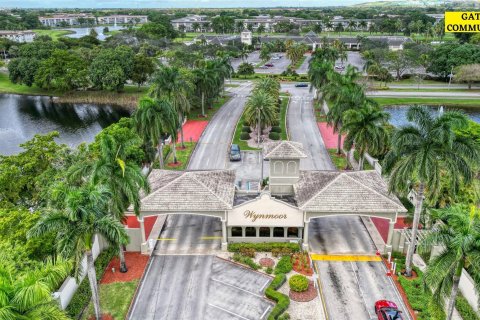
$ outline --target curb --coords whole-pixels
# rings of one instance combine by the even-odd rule
[[[290,138],[288,126],[288,113],[290,105],[291,99],[291,95],[289,95],[285,113],[285,127],[287,138],[287,140],[290,140]]]
[[[324,311],[325,319],[328,320],[329,320],[329,316],[325,301],[325,297],[323,291],[323,286],[320,279],[320,274],[317,266],[316,263],[313,263],[317,276],[317,280],[318,290],[320,294],[320,298],[322,302],[322,307]]]

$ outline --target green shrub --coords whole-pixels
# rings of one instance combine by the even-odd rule
[[[281,133],[282,131],[281,127],[277,126],[272,126],[271,131],[272,132]]]
[[[237,253],[235,253],[233,257],[233,260],[242,264],[246,265],[255,270],[261,269],[260,268],[261,266],[257,264],[249,257],[243,256]]]
[[[80,285],[75,293],[72,298],[66,310],[67,314],[72,318],[77,319],[82,315],[82,313],[88,304],[90,300],[91,296],[91,292],[89,282],[86,276],[82,281]],[[97,279],[98,281],[102,278],[106,268],[111,260],[116,254],[116,249],[110,248],[100,253],[95,262],[95,267]]]
[[[274,257],[289,255],[290,255],[294,252],[293,251],[291,248],[287,247],[282,247],[284,248],[273,248],[271,252]]]
[[[297,292],[303,292],[307,290],[309,285],[308,279],[305,276],[301,275],[295,275],[289,278],[289,285],[291,290]]]
[[[278,248],[283,249],[287,248],[294,252],[300,252],[300,247],[298,243],[273,242],[255,243],[250,243],[241,242],[237,243],[228,243],[228,252],[240,252],[240,248],[252,248],[256,250],[256,252],[272,252],[272,250]]]
[[[455,305],[462,318],[463,319],[476,320],[480,320],[480,316],[474,310],[470,305],[466,299],[460,294],[459,294],[456,299]]]
[[[278,319],[284,311],[286,311],[290,303],[289,297],[281,293],[276,291],[286,280],[285,274],[277,274],[270,284],[268,288],[266,289],[265,294],[268,298],[276,302],[275,306],[270,313],[267,320],[273,320]]]
[[[289,273],[292,269],[293,268],[290,256],[283,256],[279,261],[275,267],[274,273],[277,274],[283,273],[285,274]]]
[[[277,319],[279,320],[290,320],[290,316],[288,312],[287,314],[286,312]]]
[[[240,140],[249,140],[250,138],[250,134],[246,132],[242,132],[240,136]]]
[[[280,140],[280,134],[276,132],[272,132],[269,134],[269,138],[272,140]]]
[[[241,131],[243,132],[250,133],[253,131],[251,129],[250,126],[243,126]]]
[[[267,274],[272,274],[273,270],[273,268],[271,267],[267,267],[265,271]]]

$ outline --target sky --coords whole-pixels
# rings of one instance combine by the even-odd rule
[[[373,0],[271,0],[267,1],[255,0],[84,0],[80,1],[76,0],[0,0],[0,7],[13,8],[17,7],[26,8],[221,8],[244,7],[276,7],[280,6],[291,7],[311,7],[334,6],[343,6],[375,1]]]

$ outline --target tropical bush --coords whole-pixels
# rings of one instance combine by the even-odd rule
[[[272,251],[271,250],[273,256],[275,257],[287,255],[291,255],[293,252],[294,251],[290,248],[288,247],[285,247],[281,248],[273,248]]]
[[[273,273],[273,268],[271,267],[267,267],[265,271],[268,275],[269,274]]]
[[[255,270],[257,270],[261,268],[261,266],[255,263],[252,258],[240,255],[241,254],[235,253],[233,257],[233,260],[242,264],[246,265]]]
[[[290,256],[283,256],[279,261],[276,266],[274,272],[275,274],[279,274],[284,273],[284,274],[289,273],[292,269],[293,268]]]
[[[303,292],[307,290],[308,288],[309,282],[307,278],[305,276],[301,275],[295,275],[289,278],[289,285],[291,290],[297,292]]]
[[[250,138],[250,134],[246,132],[242,132],[240,136],[240,140],[249,140]]]
[[[281,133],[282,131],[281,127],[277,126],[272,126],[271,131],[272,132]]]
[[[251,133],[252,131],[250,126],[243,126],[242,128],[242,132]]]
[[[284,249],[289,248],[292,252],[296,252],[300,251],[300,246],[296,243],[273,242],[257,243],[244,243],[241,242],[237,243],[228,243],[228,252],[240,252],[240,248],[252,248],[256,250],[256,252],[273,252],[274,249]]]
[[[465,298],[459,294],[457,297],[456,301],[455,306],[457,310],[463,319],[480,320],[480,317],[478,313],[476,313]]]
[[[254,248],[241,248],[240,250],[240,254],[243,256],[253,258],[255,257],[256,251]]]
[[[269,138],[272,140],[280,140],[280,134],[276,132],[272,132],[269,134]]]

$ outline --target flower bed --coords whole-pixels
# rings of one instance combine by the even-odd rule
[[[311,262],[308,253],[295,253],[292,257],[293,270],[301,274],[308,276],[312,276],[313,274],[313,270],[311,267]]]
[[[275,263],[273,259],[269,258],[261,258],[259,262],[262,267],[273,267]]]
[[[309,281],[307,290],[302,292],[298,292],[291,290],[290,289],[289,295],[290,299],[297,302],[308,302],[316,298],[317,296],[317,291],[314,285],[313,281]]]

